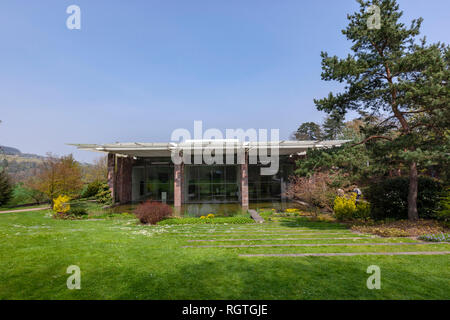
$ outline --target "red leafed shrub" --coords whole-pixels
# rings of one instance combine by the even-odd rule
[[[134,213],[141,223],[146,224],[155,224],[160,221],[172,215],[172,208],[166,204],[154,201],[147,201],[137,206]]]

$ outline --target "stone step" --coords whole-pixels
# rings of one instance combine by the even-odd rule
[[[416,252],[372,252],[338,253],[313,253],[291,254],[239,254],[240,257],[308,257],[312,256],[319,257],[348,256],[352,256],[375,255],[387,256],[406,255],[446,255],[450,254],[450,251],[420,251]]]
[[[389,246],[412,245],[429,245],[437,243],[414,242],[406,242],[402,243],[333,243],[311,244],[266,244],[244,245],[209,245],[187,246],[181,246],[187,248],[236,248],[271,247],[309,247],[332,246]]]
[[[335,238],[333,237],[329,237],[327,238],[278,238],[272,239],[274,238],[254,239],[189,239],[186,241],[191,242],[210,242],[241,241],[286,241],[307,240],[352,240],[371,239],[367,237],[339,237]]]

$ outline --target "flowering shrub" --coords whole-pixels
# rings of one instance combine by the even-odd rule
[[[354,218],[357,209],[356,206],[356,194],[352,192],[352,195],[348,198],[344,196],[337,196],[334,201],[334,211],[337,219],[340,220],[346,220]]]
[[[356,197],[357,197],[356,193],[352,193],[350,197],[340,196],[336,197],[334,203],[334,210],[337,220],[346,220],[359,219],[368,220],[370,217],[370,203],[366,201],[362,200],[356,201]]]
[[[208,218],[214,218],[214,214],[209,214],[205,217]]]
[[[440,234],[428,234],[419,236],[418,239],[426,241],[435,242],[450,242],[450,234],[442,233]]]
[[[134,212],[136,216],[140,221],[141,223],[146,224],[155,224],[160,221],[172,215],[172,208],[166,204],[158,202],[152,201],[147,201],[137,206]]]
[[[300,211],[298,208],[287,208],[285,211],[288,213],[296,213]]]
[[[65,195],[59,195],[57,198],[53,199],[53,210],[55,214],[59,214],[63,215],[67,213],[70,209],[70,205],[68,202],[70,201],[70,197]]]

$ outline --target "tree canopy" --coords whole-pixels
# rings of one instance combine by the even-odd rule
[[[376,139],[371,148],[378,148],[378,160],[408,166],[410,179],[408,202],[408,215],[410,219],[417,219],[417,184],[418,167],[442,161],[448,164],[449,128],[450,117],[448,108],[450,93],[448,88],[449,72],[449,47],[440,43],[428,45],[424,39],[418,40],[422,19],[414,19],[408,28],[401,20],[402,14],[396,0],[375,0],[371,1],[359,0],[360,10],[348,16],[349,24],[342,32],[352,43],[352,53],[342,59],[322,51],[322,79],[326,81],[337,81],[345,84],[344,91],[337,93],[330,93],[326,98],[314,99],[317,109],[332,114],[344,114],[350,110],[362,111],[383,119],[367,131],[361,145]],[[369,10],[375,4],[380,10],[380,28],[370,28],[368,22],[373,15],[373,11]]]

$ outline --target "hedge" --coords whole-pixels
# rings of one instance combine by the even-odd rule
[[[409,177],[397,177],[395,178],[389,178],[374,184],[365,189],[364,196],[371,204],[371,217],[376,220],[389,218],[396,219],[408,219],[408,203]],[[428,177],[420,176],[418,180],[418,190],[417,205],[419,217],[423,219],[432,218],[436,218],[436,210],[438,209],[440,197],[443,186],[438,180]]]

